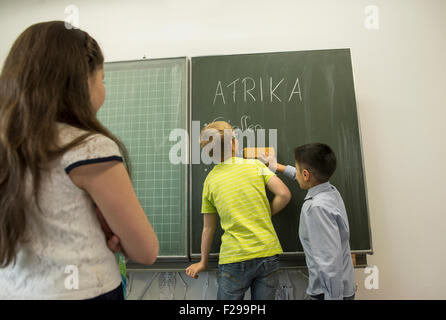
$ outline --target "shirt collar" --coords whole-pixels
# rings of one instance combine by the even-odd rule
[[[325,192],[330,190],[331,189],[331,185],[329,181],[326,182],[318,185],[317,185],[309,189],[305,198],[304,201],[312,198],[318,194],[322,192]]]
[[[241,159],[237,157],[233,157],[229,158],[219,164],[236,164],[241,162]]]

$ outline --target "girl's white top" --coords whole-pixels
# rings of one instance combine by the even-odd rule
[[[74,185],[68,175],[70,170],[80,165],[108,161],[123,161],[116,142],[102,135],[96,134],[89,137],[80,145],[67,151],[63,156],[53,162],[50,171],[42,174],[39,198],[40,209],[30,199],[30,210],[26,214],[26,235],[29,241],[19,246],[16,261],[5,268],[0,268],[0,299],[86,299],[95,297],[119,287],[121,280],[120,272],[114,254],[108,249],[105,237],[98,220],[92,199],[87,193]],[[61,144],[65,145],[86,132],[64,124],[58,124]],[[31,181],[29,177],[27,190],[31,191]]]

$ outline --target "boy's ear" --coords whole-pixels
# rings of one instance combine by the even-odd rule
[[[304,169],[302,171],[302,175],[304,179],[305,182],[308,182],[310,179],[311,175],[309,171],[310,170]]]

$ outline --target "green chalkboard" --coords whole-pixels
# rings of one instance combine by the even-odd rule
[[[187,129],[187,58],[175,58],[170,59],[130,61],[104,63],[106,99],[98,114],[99,120],[112,132],[120,138],[128,149],[132,168],[132,180],[135,191],[158,237],[160,245],[159,257],[187,257],[187,164],[172,164],[169,160],[170,144],[169,133],[176,128]]]
[[[338,162],[338,167],[330,182],[338,188],[344,200],[348,214],[351,234],[350,242],[352,251],[359,253],[370,253],[372,249],[360,136],[353,78],[350,49],[328,50],[198,57],[191,58],[191,119],[200,129],[206,124],[215,120],[226,120],[248,135],[249,130],[255,135],[257,147],[261,141],[261,135],[256,135],[263,129],[266,145],[274,141],[274,129],[276,130],[277,156],[280,163],[294,165],[294,148],[303,144],[315,142],[325,143],[331,146],[336,154]],[[292,181],[279,174],[292,193],[292,199],[289,205],[272,219],[284,252],[290,255],[302,253],[303,249],[299,240],[298,231],[300,212],[306,192],[300,189],[296,181]],[[192,257],[200,254],[201,233],[202,229],[201,200],[203,182],[213,165],[194,162],[191,166],[191,228],[190,247]],[[218,253],[222,231],[220,228],[216,234],[212,248],[212,253]],[[192,154],[197,147],[193,139],[192,144]],[[243,145],[247,147],[247,139],[243,138]]]

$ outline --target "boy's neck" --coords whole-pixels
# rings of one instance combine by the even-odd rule
[[[229,159],[236,157],[235,150],[234,152],[233,150],[232,155],[228,156],[221,161],[224,162],[228,160]]]
[[[311,190],[310,189],[326,182],[321,182],[314,180],[308,182],[308,186],[307,190]]]

